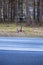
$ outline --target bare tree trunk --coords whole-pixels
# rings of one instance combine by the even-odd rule
[[[37,3],[37,18],[39,24],[40,22],[40,18],[39,20],[40,16],[40,0],[38,0]]]
[[[35,19],[35,0],[34,1],[34,21]]]
[[[29,0],[26,0],[26,16],[27,26],[30,26],[31,22],[30,14],[29,9]]]

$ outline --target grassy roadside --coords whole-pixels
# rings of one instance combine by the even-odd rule
[[[9,23],[11,24],[3,23],[5,24],[1,23],[0,26],[0,36],[8,36],[15,37],[13,36],[18,37],[43,37],[43,27],[28,27],[24,26],[22,27],[25,32],[23,33],[16,33],[16,31],[18,28],[19,30],[21,26],[19,25],[14,24],[16,23]]]

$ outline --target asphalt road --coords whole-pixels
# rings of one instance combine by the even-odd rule
[[[8,37],[10,38],[6,37],[0,37],[0,65],[43,65],[43,38],[16,38],[12,37],[14,38]]]

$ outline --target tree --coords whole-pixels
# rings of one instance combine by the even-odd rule
[[[37,19],[40,24],[40,18],[39,20],[40,16],[40,0],[37,0]]]

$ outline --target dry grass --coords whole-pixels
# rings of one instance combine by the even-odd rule
[[[19,36],[24,37],[43,37],[43,27],[26,27],[24,26],[22,27],[25,32],[21,33],[16,33],[16,31],[18,28],[19,30],[21,26],[19,25],[14,24],[16,23],[8,24],[4,24],[6,23],[2,24],[1,22],[0,27],[0,36],[17,36],[21,37]]]

